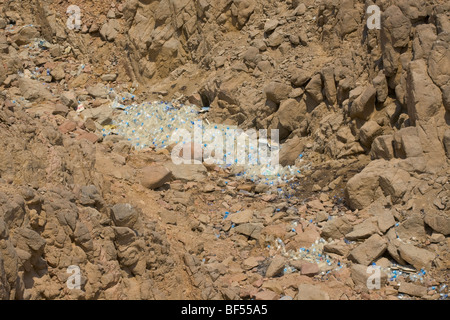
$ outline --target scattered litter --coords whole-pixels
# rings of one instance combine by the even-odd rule
[[[116,134],[126,137],[137,149],[150,147],[157,150],[166,148],[179,142],[187,143],[175,134],[185,130],[191,134],[190,140],[202,146],[203,150],[223,150],[223,159],[216,159],[221,161],[218,166],[229,170],[235,174],[237,179],[245,179],[257,183],[265,183],[271,186],[284,184],[294,179],[300,172],[299,167],[275,165],[262,163],[258,152],[260,151],[267,156],[274,150],[283,148],[276,144],[270,144],[270,138],[267,145],[259,145],[256,149],[246,141],[242,141],[235,136],[242,131],[236,126],[213,124],[201,118],[200,114],[209,111],[211,107],[204,107],[200,109],[194,105],[185,105],[175,100],[168,102],[160,101],[146,102],[139,104],[135,102],[135,95],[128,93],[120,93],[111,104],[111,109],[122,110],[113,120],[114,128],[105,130],[104,135]],[[246,159],[245,165],[240,164],[237,159],[232,158],[231,152],[227,148],[227,140],[233,141],[235,155],[239,155],[238,150],[245,150],[244,159]],[[286,189],[278,188],[279,196],[291,197]],[[212,137],[205,133],[213,132]]]

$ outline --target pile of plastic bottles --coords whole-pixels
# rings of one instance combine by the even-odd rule
[[[240,168],[236,172],[237,179],[246,179],[256,183],[264,183],[270,185],[276,185],[290,181],[300,173],[300,169],[294,166],[284,166],[261,163],[256,158],[258,154],[248,142],[235,138],[234,134],[241,132],[236,126],[209,123],[207,119],[202,120],[201,114],[203,111],[195,105],[185,105],[176,101],[168,102],[158,101],[139,103],[134,103],[133,97],[126,93],[121,98],[117,95],[110,108],[121,110],[113,120],[113,125],[103,128],[103,135],[116,134],[126,137],[136,149],[147,148],[163,149],[180,142],[184,143],[177,133],[190,132],[189,140],[199,144],[205,150],[218,150],[222,147],[223,161],[218,162],[218,166],[232,169]],[[230,161],[227,157],[230,153],[227,138],[232,137],[235,158],[239,150],[245,150],[245,165],[240,164],[237,159]],[[269,143],[264,151],[266,156],[270,155],[271,149],[275,148],[279,150],[282,146]],[[122,102],[126,100],[132,102],[126,105]]]

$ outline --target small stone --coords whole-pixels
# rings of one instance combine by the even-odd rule
[[[264,26],[264,32],[267,33],[272,31],[275,30],[278,25],[279,25],[279,21],[275,19],[271,19],[266,22]]]
[[[253,268],[258,266],[261,259],[256,257],[250,257],[246,259],[243,262],[244,267],[249,270]]]
[[[317,264],[315,263],[304,262],[301,266],[301,270],[300,270],[302,275],[311,276],[317,275],[319,272],[319,268]]]
[[[267,99],[276,103],[280,103],[283,100],[287,99],[292,89],[291,87],[285,84],[277,82],[270,82],[264,89]]]
[[[53,115],[60,115],[65,117],[68,113],[69,112],[69,108],[66,106],[62,104],[58,103],[57,105],[56,103],[54,110],[52,112]]]
[[[353,240],[366,239],[370,237],[373,234],[377,232],[377,229],[374,223],[370,220],[366,220],[363,222],[355,226],[354,227],[353,231],[349,233],[344,237],[349,240]]]
[[[340,238],[352,231],[353,228],[350,222],[347,217],[343,216],[343,217],[334,218],[331,220],[326,222],[322,229],[321,235],[325,238],[330,238],[335,239]]]
[[[318,286],[317,285],[307,284],[300,284],[298,287],[298,294],[296,300],[328,300],[330,299],[329,295]]]
[[[423,297],[427,294],[427,288],[423,286],[417,285],[410,283],[405,282],[401,282],[399,287],[398,292],[410,295],[410,296]]]
[[[77,105],[77,97],[74,91],[68,91],[63,93],[62,93],[60,97],[61,102],[66,106],[70,108],[75,108]]]
[[[433,243],[439,243],[445,241],[445,237],[444,235],[439,233],[433,232],[433,233],[430,238],[430,241]]]
[[[401,244],[398,249],[401,257],[403,259],[417,269],[430,269],[432,262],[435,258],[435,254],[425,249],[418,248],[413,245],[409,244]]]
[[[48,100],[52,99],[52,95],[48,89],[39,81],[25,78],[19,78],[19,88],[24,98],[30,101],[41,100]]]
[[[426,212],[424,219],[425,223],[428,225],[434,230],[446,236],[450,235],[450,215],[446,212],[440,212],[436,210],[430,210]]]
[[[77,127],[77,123],[73,121],[68,120],[63,123],[63,124],[58,127],[59,131],[64,134],[67,133],[74,131]]]
[[[114,8],[111,8],[107,13],[107,18],[110,19],[114,19],[116,16]]]
[[[261,223],[246,223],[236,226],[234,229],[236,232],[244,235],[254,239],[258,239],[262,229],[264,225]]]
[[[349,256],[349,260],[351,260],[363,265],[368,265],[383,254],[387,247],[386,241],[382,237],[377,234],[374,234],[368,239],[350,252]]]
[[[162,186],[170,180],[172,175],[171,171],[165,167],[160,165],[151,166],[145,167],[141,170],[141,178],[140,183],[145,187],[153,190],[158,188]]]
[[[255,294],[255,300],[265,300],[263,301],[272,300],[278,300],[279,296],[278,294],[270,290],[264,290]]]
[[[395,220],[393,214],[389,211],[384,211],[384,212],[378,215],[378,226],[380,230],[382,233],[386,233],[391,227],[395,225]]]
[[[275,256],[272,260],[268,268],[267,269],[266,274],[265,276],[269,278],[279,275],[283,270],[285,266],[285,259],[281,256]]]
[[[114,81],[116,80],[118,75],[115,73],[111,74],[105,74],[101,76],[102,81],[108,81],[106,82],[110,81],[108,82]]]
[[[100,138],[96,134],[91,132],[87,132],[83,130],[80,130],[80,134],[75,138],[79,140],[83,139],[87,140],[93,143],[96,143]]]
[[[240,224],[247,223],[251,221],[253,216],[253,211],[251,210],[243,210],[245,211],[238,212],[231,215],[227,218],[237,225]]]
[[[324,247],[324,252],[329,253],[333,253],[338,255],[345,256],[348,254],[349,250],[349,246],[344,243],[346,242],[342,241],[340,241],[336,243],[327,243]]]
[[[316,215],[316,221],[319,222],[327,221],[329,216],[327,212],[325,211],[319,211]]]
[[[108,94],[108,90],[107,90],[106,86],[101,83],[99,83],[93,86],[89,86],[86,88],[88,92],[92,97],[97,98],[106,98]]]
[[[132,227],[136,222],[138,217],[138,213],[136,209],[128,203],[123,203],[125,204],[117,204],[113,206],[111,210],[112,216],[113,219],[116,225],[117,226]]]

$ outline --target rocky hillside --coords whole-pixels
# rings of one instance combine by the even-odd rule
[[[71,1],[80,8],[81,28],[69,27],[74,17],[66,2],[49,0],[0,1],[0,299],[448,299],[450,256],[450,8],[448,1],[392,0],[160,0]],[[172,101],[204,107],[207,121],[250,129],[279,129],[282,145],[280,164],[302,168],[294,178],[278,185],[258,184],[241,178],[238,169],[199,164],[174,166],[167,149],[137,148],[124,136],[104,134],[124,111],[110,107],[115,100],[127,105],[153,100]],[[381,289],[367,288],[367,265],[381,266]],[[381,10],[380,30],[367,28],[367,7],[376,4]],[[70,265],[80,268],[81,287],[73,289],[68,284]]]

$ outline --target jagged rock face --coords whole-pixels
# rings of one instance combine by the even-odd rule
[[[415,298],[438,299],[441,295],[419,283],[396,286],[382,271],[383,290],[375,292],[366,289],[367,266],[374,263],[389,267],[392,262],[428,271],[425,283],[444,284],[449,266],[450,86],[449,22],[450,6],[439,1],[376,1],[380,8],[380,30],[366,28],[366,2],[361,0],[320,1],[176,0],[73,1],[82,15],[79,30],[68,27],[67,3],[42,0],[0,1],[0,237],[0,299],[389,299],[401,292]],[[250,129],[278,129],[282,145],[279,161],[283,166],[302,165],[294,180],[281,185],[258,184],[240,179],[231,170],[205,164],[174,166],[167,150],[135,149],[125,137],[104,134],[120,111],[109,107],[119,92],[130,92],[119,101],[126,106],[136,101],[173,100],[205,107],[208,121]],[[305,255],[315,244],[326,259]]]

